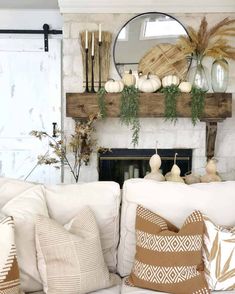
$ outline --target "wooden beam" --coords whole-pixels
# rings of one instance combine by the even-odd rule
[[[96,113],[99,111],[97,94],[91,93],[66,93],[66,116],[76,118],[86,118],[90,114]],[[232,116],[232,93],[207,93],[205,101],[205,108],[202,119],[213,119],[215,120],[224,119]],[[141,93],[139,101],[139,117],[164,117],[165,107],[164,95],[160,93]],[[177,113],[178,117],[191,117],[191,95],[183,92],[177,99]],[[107,94],[105,97],[107,108],[107,113],[108,117],[119,117],[120,101],[121,95],[120,94]]]

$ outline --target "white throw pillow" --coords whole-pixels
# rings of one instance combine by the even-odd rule
[[[37,267],[36,253],[35,238],[35,225],[36,215],[40,214],[46,216],[48,216],[47,206],[44,197],[44,191],[42,186],[33,186],[32,188],[28,189],[24,192],[18,196],[10,200],[2,209],[3,213],[9,216],[13,216],[15,224],[15,232],[17,252],[18,260],[20,271],[21,286],[24,291],[27,292],[39,291],[42,290],[42,285],[39,273]]]
[[[224,290],[235,290],[235,227],[231,228],[222,227],[215,224],[205,215],[203,217],[205,225],[204,246],[203,254],[204,258],[206,276],[208,283],[210,289],[215,291]]]
[[[81,294],[105,288],[111,287],[119,283],[119,277],[114,274],[110,274],[104,260],[100,241],[99,230],[93,213],[88,207],[81,210],[78,214],[65,228],[53,220],[42,216],[38,216],[36,224],[36,241],[38,261],[38,266],[43,282],[43,289],[46,294]]]

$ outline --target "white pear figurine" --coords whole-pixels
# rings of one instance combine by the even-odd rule
[[[162,174],[159,169],[160,169],[161,165],[161,159],[159,155],[157,153],[157,148],[156,150],[156,154],[153,155],[150,159],[149,163],[151,170],[152,171],[143,178],[148,179],[159,181],[165,181],[165,177]]]
[[[217,171],[216,160],[213,158],[208,161],[208,162],[205,169],[206,169],[206,173],[205,175],[201,177],[201,182],[209,183],[210,182],[220,182],[221,180],[222,179],[218,176]]]
[[[184,183],[184,181],[180,176],[181,171],[179,167],[178,166],[177,164],[176,166],[176,158],[178,154],[176,153],[175,152],[174,165],[172,167],[170,174],[169,172],[166,178],[168,182],[169,181],[176,182],[180,182]]]

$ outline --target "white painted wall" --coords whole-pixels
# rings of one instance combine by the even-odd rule
[[[49,10],[41,9],[35,9],[37,10],[27,9],[24,10],[20,9],[0,9],[0,29],[41,29],[43,24],[47,23],[54,29],[61,29],[63,24],[63,20],[59,10],[47,9]]]

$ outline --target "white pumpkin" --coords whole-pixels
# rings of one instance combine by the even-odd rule
[[[134,75],[133,76],[132,71],[130,68],[129,73],[125,73],[123,76],[122,80],[123,80],[124,85],[128,86],[132,86],[136,84],[136,79]]]
[[[179,88],[181,92],[186,93],[190,93],[192,88],[192,84],[189,82],[183,81],[185,82],[181,82],[179,85]]]
[[[137,82],[137,87],[140,91],[148,93],[152,93],[158,90],[161,86],[161,82],[160,78],[156,75],[152,75],[148,74],[147,75],[141,76]]]
[[[169,86],[174,85],[178,86],[180,81],[178,77],[179,76],[173,75],[169,75],[165,76],[162,80],[162,86],[165,87]]]
[[[122,91],[124,88],[124,84],[121,80],[117,81],[113,80],[110,80],[105,83],[105,89],[107,93],[117,93],[122,92]]]

